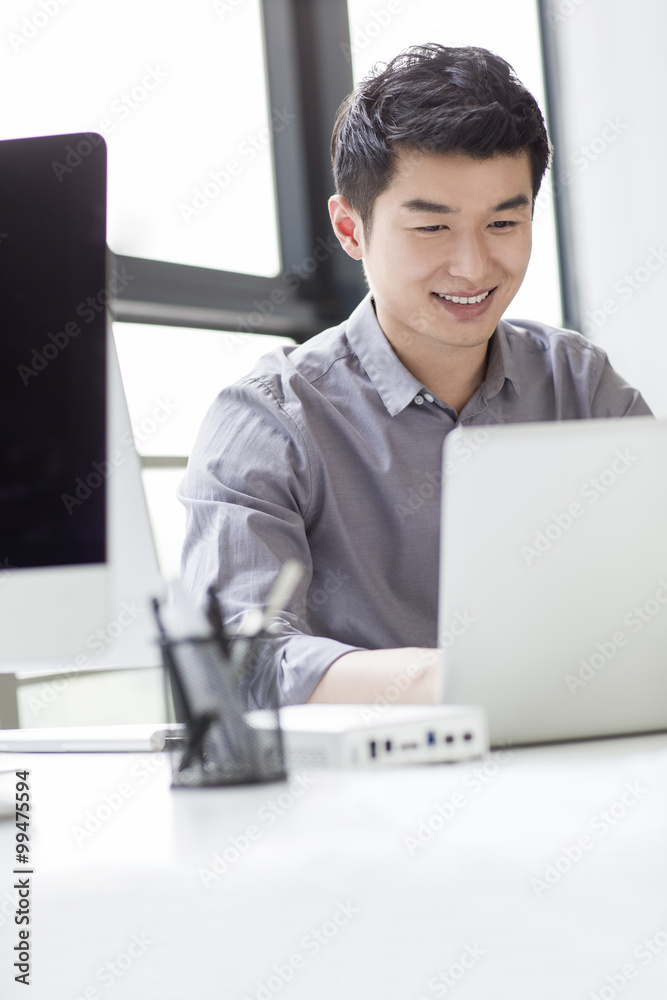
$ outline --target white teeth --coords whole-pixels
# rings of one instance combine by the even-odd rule
[[[467,304],[478,303],[484,300],[489,295],[491,290],[490,290],[475,297],[465,297],[453,296],[442,293],[436,293],[440,297],[458,304]]]

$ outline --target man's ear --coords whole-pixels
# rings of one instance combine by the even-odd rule
[[[363,229],[360,217],[346,198],[341,195],[335,194],[329,200],[328,205],[333,229],[342,247],[349,256],[357,260],[361,259],[364,253],[363,236]]]

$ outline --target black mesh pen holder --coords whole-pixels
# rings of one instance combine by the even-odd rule
[[[286,778],[282,735],[279,721],[277,689],[273,701],[260,710],[250,710],[250,688],[262,637],[222,642],[221,637],[172,639],[163,634],[160,640],[163,661],[170,686],[176,721],[184,723],[185,731],[183,739],[171,741],[172,787],[221,786],[282,780]]]

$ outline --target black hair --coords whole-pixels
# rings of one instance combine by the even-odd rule
[[[492,52],[478,47],[449,48],[432,43],[408,48],[360,83],[339,107],[332,135],[331,152],[336,191],[346,197],[361,218],[365,232],[369,235],[374,202],[391,181],[401,148],[429,153],[461,153],[476,159],[527,152],[530,159],[534,202],[550,158],[550,145],[542,115],[534,97],[521,83],[509,63]]]

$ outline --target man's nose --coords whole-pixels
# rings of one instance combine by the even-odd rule
[[[476,283],[488,276],[488,253],[482,234],[467,233],[458,235],[449,245],[449,253],[445,265],[450,275],[461,278],[475,287],[475,291],[483,290],[476,287]]]

